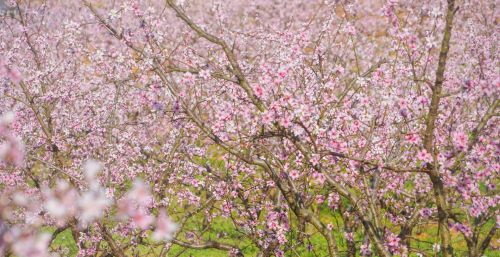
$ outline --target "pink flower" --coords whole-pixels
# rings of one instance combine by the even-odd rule
[[[426,149],[422,149],[417,155],[417,159],[426,163],[431,163],[433,160],[432,155],[429,153],[428,153]]]
[[[87,181],[91,182],[95,180],[97,174],[102,168],[102,166],[98,161],[90,159],[86,161],[83,168]]]
[[[339,75],[342,75],[343,74],[345,70],[343,66],[342,68],[342,66],[337,64],[334,68],[333,71],[335,73]]]
[[[149,190],[149,188],[142,180],[138,179],[134,181],[133,188],[127,193],[127,197],[135,201],[140,204],[144,205],[149,203],[151,200],[151,194]]]
[[[388,234],[385,241],[385,245],[386,245],[390,252],[394,254],[394,253],[398,252],[400,248],[400,244],[399,244],[401,239],[397,236],[391,232],[387,231]]]
[[[166,214],[165,210],[161,210],[157,218],[156,223],[156,228],[153,234],[153,238],[158,241],[165,240],[171,240],[174,234],[178,227],[177,226]]]
[[[428,218],[432,215],[432,210],[429,208],[422,208],[424,209],[420,210],[420,214],[423,216],[421,217]]]
[[[354,240],[354,234],[351,232],[344,232],[344,236],[347,241],[353,242]]]
[[[9,69],[7,73],[7,78],[9,78],[13,83],[18,84],[21,80],[21,74],[15,69]]]
[[[152,216],[147,214],[143,211],[136,211],[132,216],[132,221],[134,224],[136,226],[142,229],[146,229],[152,224],[154,220]]]
[[[205,79],[205,80],[209,78],[210,78],[210,71],[208,69],[204,69],[200,71],[199,74],[200,78]]]
[[[365,243],[360,246],[360,255],[363,256],[370,256],[371,254],[371,246],[369,242]]]
[[[298,171],[294,169],[295,170],[291,170],[289,174],[290,178],[293,180],[295,180],[299,178],[300,176],[299,172]]]
[[[472,232],[470,228],[466,225],[460,223],[456,223],[454,224],[453,224],[452,228],[463,233],[466,237],[470,237],[472,236]]]
[[[273,113],[269,111],[268,111],[263,114],[261,119],[263,124],[268,125],[270,125],[273,121]]]
[[[10,111],[3,113],[1,117],[0,115],[0,126],[2,126],[6,127],[11,125],[14,121],[16,116],[14,112]]]
[[[22,165],[24,158],[24,145],[21,140],[17,137],[12,136],[8,136],[6,140],[2,143],[0,145],[0,161],[2,161],[18,166]]]
[[[405,140],[409,143],[414,144],[416,145],[420,143],[420,137],[415,133],[411,133],[413,134],[409,134],[405,136]]]
[[[95,220],[99,218],[103,215],[104,211],[111,203],[109,199],[106,196],[105,190],[101,188],[96,188],[88,191],[82,194],[82,195],[78,201],[78,206],[81,210],[79,219],[84,226]]]
[[[320,185],[323,185],[326,180],[326,178],[324,174],[315,172],[315,173],[312,174],[312,177],[315,182]]]
[[[257,97],[262,98],[264,94],[264,90],[260,85],[256,85],[254,88],[255,94]]]
[[[21,78],[22,78],[20,73],[16,68],[10,67],[5,63],[3,59],[0,59],[0,78],[4,77],[8,79],[14,83],[14,84],[18,84],[21,80]]]
[[[77,207],[76,204],[78,200],[78,194],[76,190],[70,186],[68,182],[64,180],[59,180],[57,183],[56,188],[52,190],[49,188],[45,188],[41,191],[45,199],[44,206],[45,210],[53,217],[58,221],[65,219],[76,214]]]
[[[291,119],[289,115],[285,115],[284,117],[280,119],[280,123],[283,127],[287,128],[290,127],[291,123]]]
[[[275,249],[277,250],[274,250],[275,256],[278,257],[283,257],[285,256],[283,251],[279,249]]]
[[[332,193],[328,195],[328,206],[333,209],[333,208],[337,207],[338,204],[340,200],[340,196],[339,195],[335,193]]]
[[[465,133],[461,132],[456,132],[455,134],[454,132],[453,138],[455,146],[459,149],[462,150],[466,149],[467,145],[467,136]]]
[[[11,235],[10,235],[13,245],[12,250],[17,256],[22,257],[47,257],[51,256],[48,251],[48,248],[51,237],[50,233],[32,234],[26,231],[22,231],[16,227],[15,229],[11,230]]]
[[[287,74],[288,73],[284,70],[282,70],[278,72],[279,77],[281,78],[285,78],[285,77]]]

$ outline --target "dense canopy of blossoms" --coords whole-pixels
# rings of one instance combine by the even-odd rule
[[[231,256],[244,256],[251,249],[259,256],[305,256],[310,253],[332,256],[479,256],[498,250],[500,145],[499,106],[500,79],[499,70],[500,15],[497,2],[488,0],[230,0],[0,0],[0,254],[28,257],[70,254],[54,240],[67,230],[78,247],[78,256],[171,256],[176,249],[217,249]],[[230,229],[218,234],[221,224]]]

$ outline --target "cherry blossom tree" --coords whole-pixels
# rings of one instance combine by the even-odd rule
[[[193,0],[60,0],[46,1],[0,0],[0,141],[0,254],[16,256],[71,255],[55,241],[62,232],[69,231],[80,256],[174,256],[188,249],[207,251],[215,249],[232,256],[481,256],[498,251],[500,218],[498,207],[499,157],[498,97],[500,86],[498,51],[499,15],[495,0],[431,0],[420,2],[401,0],[321,0],[253,1]]]

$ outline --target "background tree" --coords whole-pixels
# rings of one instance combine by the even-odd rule
[[[0,75],[2,79],[0,135],[2,139],[0,179],[2,222],[0,249],[18,256],[46,256],[53,252],[70,255],[55,242],[59,234],[69,230],[81,256],[171,256],[189,249],[226,251],[230,256],[320,256],[480,256],[498,249],[498,181],[499,161],[498,98],[500,78],[498,74],[498,14],[496,3],[489,1],[452,0],[417,3],[410,1],[266,1],[262,0],[246,1],[134,1],[17,1],[8,1],[0,22]]]

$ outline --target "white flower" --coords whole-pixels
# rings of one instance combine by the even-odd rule
[[[435,252],[439,252],[440,250],[440,245],[438,243],[434,243],[436,244],[433,244],[433,251]]]
[[[102,216],[105,209],[110,204],[110,200],[106,196],[105,190],[101,188],[96,189],[87,191],[88,192],[83,193],[78,202],[78,207],[80,208],[81,214],[79,218],[83,225],[86,225]]]
[[[430,15],[433,17],[439,17],[441,14],[441,12],[439,8],[437,7],[433,7],[430,13]]]
[[[12,249],[14,253],[18,256],[23,257],[43,257],[50,256],[48,252],[48,245],[52,236],[48,233],[42,233],[37,235],[28,235],[22,234],[18,235],[18,236],[14,242]]]
[[[67,213],[67,211],[64,205],[58,200],[54,198],[52,198],[47,201],[44,203],[45,208],[50,215],[56,219],[65,217]]]
[[[11,111],[9,111],[5,113],[0,117],[0,125],[9,125],[14,121],[15,117],[15,113]]]
[[[199,72],[199,76],[203,79],[208,79],[210,76],[210,71],[206,69],[204,69]]]
[[[121,15],[117,9],[112,9],[109,13],[109,18],[110,20],[114,20],[121,17]]]
[[[176,3],[177,5],[182,7],[186,5],[187,4],[187,0],[177,0]]]
[[[98,172],[101,170],[102,166],[98,161],[91,159],[90,159],[85,162],[83,169],[84,170],[86,179],[90,182],[92,182],[95,178]]]

